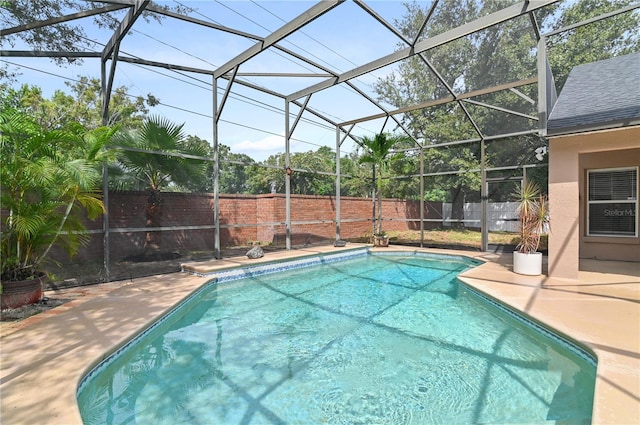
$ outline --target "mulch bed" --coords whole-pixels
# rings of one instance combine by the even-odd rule
[[[0,321],[5,322],[13,322],[22,320],[29,317],[49,310],[72,300],[67,298],[58,298],[56,297],[52,298],[46,297],[39,303],[24,306],[14,309],[5,309],[0,311]]]

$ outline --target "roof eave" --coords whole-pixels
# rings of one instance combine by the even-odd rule
[[[617,129],[627,127],[640,126],[640,116],[632,119],[618,120],[604,123],[558,128],[547,128],[547,137],[554,137],[568,135],[572,135],[612,129]]]

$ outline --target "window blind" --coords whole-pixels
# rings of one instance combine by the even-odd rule
[[[588,171],[588,226],[587,231],[588,235],[633,236],[637,236],[638,168],[619,168],[621,169],[593,170]]]

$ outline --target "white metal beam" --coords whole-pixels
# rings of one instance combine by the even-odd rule
[[[300,120],[302,115],[307,107],[309,101],[311,97],[311,95],[310,95],[305,98],[305,100],[303,104],[300,108],[298,113],[289,131],[290,131],[290,136],[294,132]]]
[[[421,34],[423,33],[426,26],[434,12],[436,7],[437,7],[439,0],[434,0],[429,11],[428,11],[427,15],[424,20],[417,32],[412,43],[411,42],[411,46],[414,46],[418,41]]]
[[[635,3],[617,10],[594,17],[565,27],[560,28],[542,35],[544,37],[548,37],[562,33],[580,27],[602,20],[624,13],[640,8],[640,3]]]
[[[216,122],[218,121],[221,115],[229,95],[231,91],[231,88],[235,80],[236,76],[239,66],[236,66],[233,70],[231,77],[229,79],[222,98],[220,104],[216,113]]]
[[[69,58],[101,58],[101,52],[90,52],[82,51],[84,52],[73,51],[49,51],[35,50],[31,51],[23,50],[0,50],[0,57],[37,57],[58,58],[62,57]]]
[[[555,3],[560,0],[539,0],[534,2],[522,1],[511,6],[445,32],[419,42],[413,47],[405,48],[353,69],[344,73],[286,96],[288,100],[294,100],[362,75],[428,50],[490,27]]]
[[[111,38],[107,43],[102,53],[102,60],[105,61],[111,56],[117,44],[119,44],[122,39],[127,33],[144,10],[149,4],[150,0],[136,0],[135,4],[129,11],[121,23],[118,29],[114,33]]]
[[[111,5],[75,13],[45,20],[33,22],[13,27],[12,28],[0,29],[0,37],[9,35],[46,26],[67,22],[74,20],[92,16],[122,9],[128,7],[127,5]]]
[[[470,99],[466,99],[461,102],[463,102],[476,105],[484,108],[491,109],[503,112],[509,114],[522,117],[528,119],[537,121],[538,117],[515,111],[509,109],[496,106],[492,105],[482,102],[476,101]]]
[[[219,77],[227,73],[232,69],[247,61],[297,30],[314,20],[343,2],[345,0],[324,0],[313,6],[305,12],[287,23],[283,26],[268,36],[262,41],[257,43],[218,68],[215,72],[214,76]]]
[[[443,98],[429,101],[414,105],[404,107],[385,113],[372,115],[358,119],[340,123],[341,126],[345,126],[350,124],[364,122],[385,117],[387,115],[395,115],[442,104],[465,99],[509,89],[512,88],[536,83],[539,80],[535,77],[512,82],[488,88],[476,90],[454,96],[450,96]]]

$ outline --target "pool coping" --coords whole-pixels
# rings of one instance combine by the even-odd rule
[[[0,363],[1,419],[3,424],[63,423],[68,424],[82,423],[76,401],[76,390],[81,379],[93,367],[211,279],[184,273],[173,273],[119,283],[113,290],[67,308],[52,309],[47,317],[15,332],[0,336]],[[374,248],[373,251],[411,251],[458,255],[482,260],[483,264],[462,274],[460,278],[464,283],[558,331],[592,350],[598,357],[593,423],[637,423],[640,419],[640,334],[633,325],[640,326],[639,282],[632,281],[635,299],[628,299],[629,288],[625,286],[624,297],[614,294],[620,286],[600,287],[601,294],[584,293],[578,282],[553,280],[545,276],[533,277],[516,275],[510,271],[508,260],[492,258],[488,253],[392,246],[388,248]],[[339,252],[339,247],[317,247],[282,253],[269,253],[259,261],[240,258],[217,260],[219,270],[313,255]],[[619,332],[621,323],[631,323],[627,333]]]
[[[602,275],[581,272],[580,281],[549,278],[545,276],[524,276],[513,273],[510,264],[489,261],[482,266],[461,274],[458,278],[466,284],[541,324],[569,341],[586,348],[596,355],[597,365],[592,424],[640,424],[640,277],[637,271],[632,275],[608,273]],[[622,269],[631,270],[632,264],[622,264]],[[621,329],[621,324],[631,324],[625,329]]]

